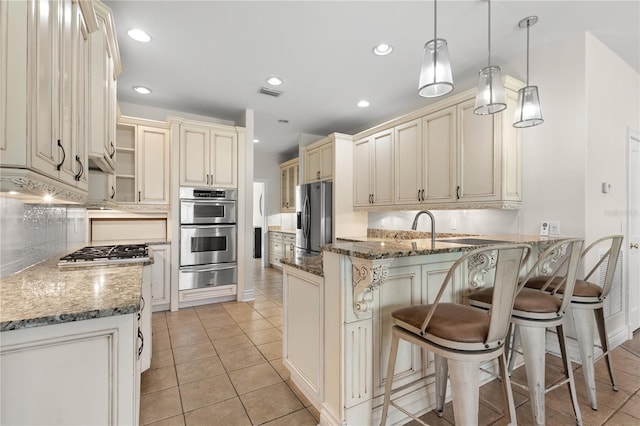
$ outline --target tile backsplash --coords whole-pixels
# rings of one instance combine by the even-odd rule
[[[0,197],[0,277],[4,277],[55,255],[65,252],[70,245],[86,241],[85,209],[72,207],[41,204],[42,205],[25,204],[18,200],[10,198]]]

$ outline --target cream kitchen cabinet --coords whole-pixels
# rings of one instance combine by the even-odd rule
[[[142,208],[146,205],[164,205],[168,207],[170,200],[170,133],[167,123],[122,116],[119,120],[116,133],[117,149],[116,175],[118,191],[117,202],[121,204],[138,205]]]
[[[456,185],[456,107],[450,107],[395,127],[395,198],[393,202],[397,205],[402,204],[413,205],[417,203],[452,202],[456,199],[455,189]]]
[[[170,288],[171,282],[170,259],[170,244],[153,244],[149,246],[153,253],[154,262],[151,266],[151,306],[153,312],[168,310],[170,309]]]
[[[0,6],[0,45],[5,46],[3,66],[0,72],[0,85],[3,89],[0,105],[0,149],[2,156],[2,189],[35,192],[41,195],[54,192],[58,200],[81,202],[85,201],[88,183],[87,144],[88,136],[89,86],[90,70],[89,66],[90,30],[94,4],[62,0],[47,2],[30,1],[4,2]]]
[[[360,140],[354,141],[354,207],[371,206],[384,206],[393,204],[394,196],[393,186],[394,172],[394,129],[387,129]]]
[[[237,169],[238,133],[237,128],[228,126],[192,124],[185,122],[180,124],[179,138],[180,152],[180,186],[187,186],[233,188],[237,187]]]
[[[91,105],[90,122],[91,136],[89,140],[89,157],[95,165],[105,172],[111,172],[115,171],[116,153],[116,98],[117,78],[122,70],[113,20],[110,9],[96,1],[96,15],[98,23],[98,30],[90,36],[90,68],[91,72],[90,93]]]
[[[304,162],[303,166],[304,172],[304,183],[310,183],[320,181],[333,180],[334,150],[334,145],[332,140],[325,138],[304,148]]]
[[[474,100],[474,91],[468,91],[389,123],[376,127],[356,136],[354,159],[355,187],[353,206],[359,210],[370,210],[379,207],[399,207],[403,209],[422,209],[519,208],[521,201],[521,144],[519,131],[511,126],[511,120],[517,99],[517,89],[523,84],[507,76],[505,83],[507,98],[507,110],[487,117],[473,114]],[[374,147],[374,143],[381,143],[380,147]],[[391,161],[394,167],[389,166],[387,159]]]
[[[268,234],[269,244],[269,262],[272,267],[281,268],[282,266],[280,260],[284,255],[284,251],[283,234],[279,232],[270,231]]]
[[[299,161],[297,157],[284,163],[280,164],[280,211],[283,213],[290,213],[296,211],[295,199],[296,193],[296,186],[298,185],[299,165]]]

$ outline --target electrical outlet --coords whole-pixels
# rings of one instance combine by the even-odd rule
[[[549,235],[553,235],[555,236],[560,235],[560,222],[558,221],[550,221],[549,224]]]
[[[547,221],[543,220],[541,223],[540,230],[539,234],[541,235],[539,236],[548,236],[549,234],[549,221]]]

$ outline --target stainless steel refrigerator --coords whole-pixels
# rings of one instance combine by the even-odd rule
[[[328,244],[332,242],[332,182],[319,182],[314,183],[301,185],[296,187],[296,210],[297,214],[296,245],[297,251],[309,254],[320,253],[320,244]]]

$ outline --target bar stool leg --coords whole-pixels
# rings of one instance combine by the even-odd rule
[[[545,423],[545,338],[546,327],[539,327],[517,326],[520,330],[520,336],[522,344],[527,379],[530,395],[531,405],[534,423],[537,426],[543,426]]]
[[[456,424],[473,426],[478,424],[479,402],[479,371],[480,363],[477,361],[462,361],[450,359],[447,360],[451,382],[453,406]]]
[[[582,366],[588,396],[592,410],[597,410],[597,402],[594,363],[594,350],[593,346],[594,340],[594,334],[593,330],[594,324],[594,316],[591,309],[579,309],[572,305],[572,311]]]
[[[513,338],[511,344],[509,348],[508,357],[508,370],[510,376],[512,372],[515,362],[516,356],[515,349],[521,344],[520,333],[520,326],[512,324],[510,326],[510,330],[513,329]],[[507,334],[510,335],[511,333]]]
[[[447,359],[439,355],[435,354],[435,370],[436,382],[435,380],[436,388],[436,412],[439,417],[442,417],[444,413],[445,400],[447,385],[448,368]]]
[[[510,425],[517,425],[516,415],[515,410],[515,405],[510,379],[507,368],[506,355],[503,353],[498,359],[499,368],[500,376],[502,381],[505,404],[509,414]]]
[[[582,418],[577,398],[577,394],[575,386],[575,382],[573,376],[573,371],[571,367],[571,362],[568,356],[568,353],[566,349],[566,339],[563,330],[562,324],[555,327],[559,341],[560,349],[566,376],[569,381],[569,389],[577,425],[582,425]]]
[[[607,335],[604,314],[603,308],[599,308],[594,310],[594,314],[600,338],[602,349],[605,355],[605,359],[612,384],[613,390],[617,392],[618,390],[615,380],[614,374],[612,366],[612,362],[610,358],[608,337]]]
[[[399,343],[399,336],[392,330],[392,337],[391,346],[387,370],[387,373],[385,387],[385,392],[382,415],[381,416],[381,426],[385,426],[387,418],[391,395],[393,377],[398,349]]]

